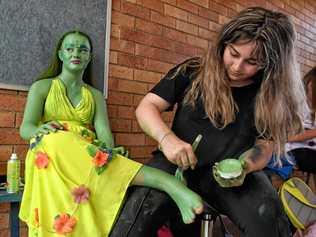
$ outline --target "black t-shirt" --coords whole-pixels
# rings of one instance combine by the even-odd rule
[[[232,123],[228,125],[223,129],[219,129],[213,126],[213,125],[206,115],[201,97],[197,101],[194,109],[189,105],[182,104],[185,94],[192,85],[194,71],[189,68],[185,72],[177,74],[178,75],[170,80],[170,76],[177,68],[179,65],[170,70],[167,74],[150,92],[155,94],[167,101],[171,104],[170,110],[177,103],[177,107],[172,126],[173,132],[181,139],[191,144],[198,134],[204,135],[195,153],[198,159],[198,167],[208,165],[213,165],[214,162],[229,158],[236,158],[243,152],[252,147],[258,134],[255,128],[254,121],[254,108],[255,96],[261,83],[257,82],[243,87],[232,87],[233,97],[238,106],[239,110],[236,115],[236,120]]]

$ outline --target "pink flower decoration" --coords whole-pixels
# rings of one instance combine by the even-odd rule
[[[78,187],[73,189],[72,192],[71,192],[74,198],[74,202],[79,203],[77,204],[83,203],[88,201],[90,194],[90,192],[88,188],[83,185],[81,185]]]
[[[47,154],[43,152],[37,152],[36,155],[35,163],[37,167],[37,168],[41,169],[42,168],[47,168],[47,167],[49,163],[49,158]]]
[[[92,160],[96,167],[101,167],[107,163],[109,156],[109,154],[101,151],[99,150],[98,150],[95,155],[93,159]]]
[[[56,216],[54,222],[53,227],[55,230],[57,234],[67,234],[73,231],[74,226],[75,227],[77,220],[73,217],[66,213],[59,214],[61,215]]]

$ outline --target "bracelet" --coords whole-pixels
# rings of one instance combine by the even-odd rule
[[[163,136],[158,144],[158,148],[161,152],[162,150],[162,149],[161,145],[163,141],[168,135],[172,134],[172,131],[170,131],[166,133],[165,132],[164,136]]]

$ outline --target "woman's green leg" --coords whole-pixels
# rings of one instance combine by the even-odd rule
[[[188,224],[193,222],[196,214],[200,214],[203,210],[203,206],[201,197],[195,193],[185,186],[182,182],[178,180],[173,176],[169,174],[158,169],[146,166],[143,166],[133,180],[131,185],[136,185],[145,186],[157,189],[165,192],[175,201],[177,205],[180,210],[184,223]]]

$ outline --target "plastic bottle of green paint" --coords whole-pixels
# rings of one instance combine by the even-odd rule
[[[12,153],[11,157],[10,158],[7,163],[7,192],[10,193],[14,193],[19,191],[19,187],[20,171],[20,159],[19,161],[16,153]]]

